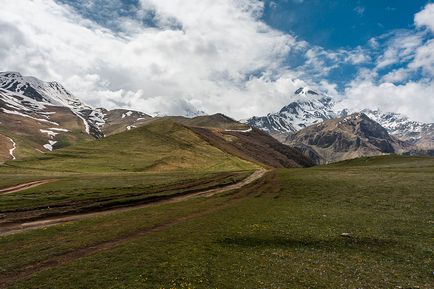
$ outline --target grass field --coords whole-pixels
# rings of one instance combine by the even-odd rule
[[[60,215],[98,211],[114,208],[141,204],[170,195],[178,195],[227,185],[239,181],[258,169],[259,165],[246,161],[225,152],[209,144],[189,129],[170,120],[157,120],[145,126],[126,132],[90,142],[84,142],[35,157],[23,158],[0,165],[0,189],[37,180],[51,180],[53,181],[24,191],[11,194],[0,194],[0,225],[12,222],[31,220]]]
[[[24,170],[40,171],[44,173],[51,172],[86,173],[131,172],[201,171],[205,172],[252,170],[258,168],[258,166],[224,152],[209,144],[189,129],[177,123],[167,120],[156,120],[145,126],[126,132],[107,137],[97,141],[87,142],[57,150],[51,153],[32,158],[26,158],[8,163],[8,168],[0,168],[0,174],[14,169],[18,172]]]
[[[23,288],[399,288],[434,288],[434,190],[434,159],[389,156],[362,159],[306,169],[283,169],[271,171],[262,179],[242,189],[208,198],[198,198],[182,202],[122,212],[8,236],[0,237],[0,288]]]
[[[58,180],[33,188],[7,195],[0,195],[0,213],[4,216],[0,217],[0,224],[11,222],[35,220],[45,217],[105,210],[115,208],[143,204],[166,196],[186,194],[197,191],[215,188],[235,183],[247,177],[251,172],[246,170],[239,172],[201,173],[184,173],[180,172],[174,173],[144,173],[98,174],[61,176]]]

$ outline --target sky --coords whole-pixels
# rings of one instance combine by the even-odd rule
[[[241,119],[276,111],[290,102],[295,90],[302,86],[308,86],[333,96],[342,106],[356,109],[370,108],[403,113],[416,120],[434,123],[434,1],[424,0],[262,0],[13,0],[0,0],[0,71],[16,71],[48,81],[58,81],[75,95],[93,106],[111,108],[120,107],[154,113],[181,115],[190,111],[221,112],[237,119]]]

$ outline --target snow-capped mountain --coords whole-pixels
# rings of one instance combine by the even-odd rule
[[[434,131],[434,123],[423,123],[411,120],[406,116],[402,114],[390,112],[385,113],[378,110],[363,109],[362,112],[375,121],[381,124],[385,128],[387,129],[390,134],[394,135],[402,140],[421,139],[429,130]]]
[[[336,118],[337,114],[334,109],[334,103],[331,97],[317,92],[307,87],[297,89],[291,98],[291,102],[280,110],[279,112],[271,113],[266,116],[258,117],[253,117],[247,120],[246,123],[259,128],[267,132],[274,134],[278,134],[293,133],[297,131],[313,124],[319,123],[325,120]]]
[[[34,77],[24,76],[17,72],[0,72],[0,88],[19,95],[27,97],[21,101],[21,108],[16,107],[14,108],[22,111],[22,107],[28,108],[28,104],[32,104],[33,113],[41,112],[49,107],[55,106],[66,107],[74,114],[83,121],[84,126],[87,133],[99,138],[103,136],[100,131],[100,127],[104,126],[104,117],[100,112],[85,104],[66,90],[63,86],[56,82],[44,82]],[[14,110],[13,106],[5,104]],[[2,110],[7,112],[7,107]],[[46,114],[46,118],[49,119],[49,115]],[[29,112],[27,109],[24,113]],[[15,100],[20,99],[15,97]]]
[[[108,110],[101,108],[94,108],[86,104],[66,90],[63,86],[55,82],[45,82],[33,77],[24,76],[16,72],[0,72],[0,139],[7,144],[7,152],[14,147],[13,153],[8,153],[5,159],[31,155],[36,152],[48,151],[81,141],[86,139],[99,138],[134,128],[152,118],[144,113],[136,111],[122,109]]]
[[[386,129],[363,113],[354,113],[349,115],[325,121],[318,124],[307,127],[289,136],[286,141],[286,144],[299,148],[301,150],[318,164],[328,163],[365,156],[370,156],[394,153],[401,153],[405,151],[407,147],[406,143],[389,134]]]
[[[347,109],[339,110],[332,98],[326,95],[306,87],[304,88],[299,88],[291,98],[291,102],[276,113],[272,113],[262,117],[252,117],[246,121],[248,124],[259,128],[270,133],[279,139],[284,140],[287,136],[296,132],[304,128],[327,120],[346,116],[360,111]],[[390,134],[404,141],[408,141],[417,147],[429,148],[434,147],[434,123],[423,123],[411,120],[404,115],[392,112],[382,112],[378,110],[363,109],[362,112],[385,128]]]

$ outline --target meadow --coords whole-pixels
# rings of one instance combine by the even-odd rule
[[[400,288],[433,288],[434,246],[433,238],[434,210],[434,158],[382,156],[360,159],[306,169],[281,169],[269,171],[266,176],[243,188],[208,197],[200,197],[184,201],[143,208],[138,208],[7,236],[0,237],[0,288]]]

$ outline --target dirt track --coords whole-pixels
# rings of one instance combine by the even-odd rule
[[[2,189],[0,189],[0,195],[5,195],[14,193],[18,192],[32,188],[48,183],[56,181],[54,180],[40,180],[38,181],[34,181],[26,183],[21,184],[14,186]]]
[[[195,213],[171,220],[165,223],[159,224],[149,228],[139,230],[128,235],[109,240],[90,246],[81,248],[40,261],[28,265],[17,272],[10,274],[0,274],[0,288],[5,288],[19,280],[25,279],[42,270],[61,266],[82,258],[104,251],[113,249],[125,243],[154,232],[158,232],[169,228],[175,225],[200,217],[202,217],[230,206],[243,199],[238,197],[233,197],[227,202],[200,212]],[[27,230],[49,226],[99,215],[108,214],[114,212],[124,211],[130,209],[159,205],[165,203],[174,203],[198,197],[207,197],[241,188],[261,178],[266,172],[265,168],[255,172],[245,179],[237,183],[221,188],[203,191],[188,195],[176,197],[168,200],[140,206],[119,209],[95,213],[81,215],[71,216],[63,218],[52,219],[19,225],[22,226],[5,234],[11,234]]]
[[[209,190],[202,191],[180,196],[175,196],[172,198],[145,204],[134,206],[112,209],[104,211],[78,214],[59,217],[53,217],[30,222],[16,223],[1,225],[0,228],[0,236],[9,235],[34,229],[46,227],[97,216],[109,214],[115,212],[120,212],[138,208],[142,208],[146,207],[179,202],[193,198],[200,197],[209,197],[221,193],[242,188],[244,186],[249,184],[262,177],[266,172],[265,168],[257,171],[245,179],[237,183],[223,187]],[[23,190],[32,187],[27,183],[15,187],[15,192],[18,190]],[[32,185],[34,186],[41,185],[42,183]],[[47,181],[38,181],[41,182],[49,182]],[[19,189],[20,186],[24,186]]]

